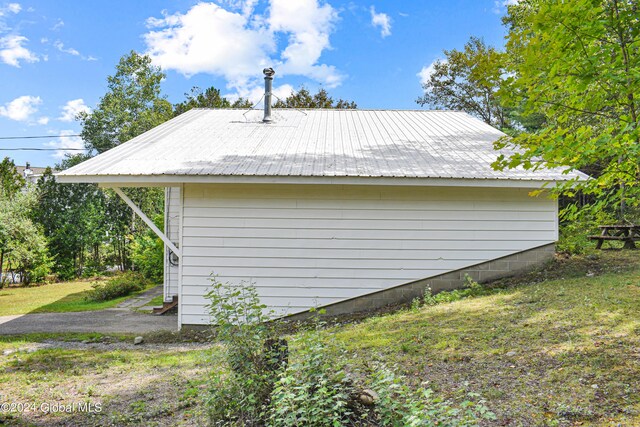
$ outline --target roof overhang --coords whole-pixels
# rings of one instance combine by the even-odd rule
[[[95,183],[103,187],[172,187],[184,184],[283,184],[306,185],[367,185],[402,186],[457,187],[464,187],[525,188],[536,189],[552,187],[563,181],[504,179],[452,178],[363,177],[317,177],[295,176],[230,176],[208,175],[157,175],[153,176],[143,175],[70,175],[60,174],[55,177],[60,183]]]

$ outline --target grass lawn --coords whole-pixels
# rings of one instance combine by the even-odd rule
[[[331,327],[325,331],[327,338],[335,339],[344,346],[355,368],[380,362],[402,374],[413,384],[424,382],[446,398],[464,391],[479,393],[499,419],[486,425],[525,426],[640,426],[640,251],[603,251],[592,256],[558,261],[543,271],[515,279],[502,281],[487,295],[449,303],[401,310]],[[204,382],[209,366],[220,363],[215,349],[189,348],[187,344],[144,345],[119,348],[83,346],[77,341],[74,348],[38,348],[45,335],[0,338],[0,402],[85,402],[102,403],[101,413],[0,413],[0,422],[19,425],[160,425],[203,425]],[[84,334],[77,338],[100,342],[104,337]],[[10,354],[3,355],[2,349],[9,349]],[[64,336],[67,343],[73,336]]]
[[[0,289],[0,316],[32,313],[89,311],[110,308],[131,297],[131,295],[103,302],[88,302],[84,300],[86,293],[96,281],[95,280],[87,281],[64,282],[32,287],[13,287]]]
[[[210,363],[212,349],[178,344],[164,348],[115,343],[109,338],[105,348],[97,349],[75,349],[55,348],[34,350],[34,343],[22,342],[23,350],[4,356],[0,355],[0,402],[18,402],[28,404],[24,412],[0,411],[0,425],[25,426],[39,425],[56,426],[177,426],[201,426],[206,424],[201,408],[198,404],[207,370]],[[45,412],[55,405],[67,405],[92,403],[90,411]],[[86,345],[101,345],[102,338],[94,336],[93,340],[99,343]],[[127,347],[109,349],[109,345]]]
[[[164,296],[162,295],[160,295],[155,297],[146,305],[150,306],[153,306],[158,307],[163,306],[164,300]]]
[[[551,270],[496,284],[507,288],[497,289],[491,295],[370,318],[360,323],[331,329],[331,333],[355,355],[354,364],[366,364],[374,360],[393,366],[416,384],[428,381],[431,388],[450,397],[458,390],[477,392],[487,400],[487,406],[499,416],[494,425],[605,425],[640,426],[640,257],[637,252],[602,252],[589,258],[558,262]]]

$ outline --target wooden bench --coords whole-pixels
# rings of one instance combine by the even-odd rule
[[[602,230],[600,235],[593,235],[589,236],[589,239],[597,241],[596,249],[602,249],[602,244],[606,241],[623,241],[624,243],[623,249],[636,249],[635,241],[640,241],[640,226],[636,225],[606,225],[598,227]]]

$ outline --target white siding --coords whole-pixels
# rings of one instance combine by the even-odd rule
[[[249,281],[256,285],[264,303],[281,313],[292,313],[358,296],[476,264],[554,242],[557,238],[556,202],[543,197],[532,198],[524,189],[475,188],[258,185],[193,185],[184,186],[182,268],[181,321],[184,325],[207,323],[204,294],[209,284],[209,276],[212,272],[223,282],[238,283]]]
[[[170,240],[178,246],[179,241],[180,197],[180,187],[170,187],[165,189],[165,233]],[[164,301],[170,301],[174,295],[178,295],[178,273],[177,257],[171,254],[171,252],[165,245],[164,280]]]

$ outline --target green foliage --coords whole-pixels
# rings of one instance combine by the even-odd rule
[[[640,25],[640,10],[635,2],[620,0],[578,0],[567,2],[548,0],[524,0],[509,7],[505,22],[508,28],[507,47],[509,76],[506,81],[503,99],[511,106],[522,106],[524,115],[543,114],[547,119],[543,129],[536,133],[525,132],[512,139],[500,140],[496,148],[510,147],[519,150],[516,154],[499,158],[494,166],[499,169],[518,167],[533,169],[544,166],[565,166],[572,170],[589,170],[594,178],[580,182],[570,182],[556,190],[572,194],[578,189],[596,198],[595,210],[616,206],[620,207],[620,220],[625,220],[626,208],[640,205],[640,161],[640,106],[637,98],[640,91]]]
[[[210,395],[207,401],[209,416],[212,424],[218,426],[247,426],[263,424],[265,410],[279,370],[281,366],[274,365],[273,354],[264,350],[268,340],[273,337],[273,324],[267,322],[271,319],[265,305],[261,304],[255,287],[247,282],[236,286],[222,283],[212,277],[210,290],[205,296],[210,302],[207,307],[218,338],[225,344],[224,357],[231,371],[223,378],[219,375],[214,376],[210,388]]]
[[[357,109],[357,103],[340,99],[336,101],[331,97],[325,89],[320,89],[316,94],[312,95],[310,93],[303,85],[296,93],[291,93],[288,97],[283,100],[278,99],[278,101],[272,106],[275,108],[308,108],[331,109]]]
[[[173,113],[171,104],[161,94],[161,81],[166,77],[159,67],[153,66],[150,57],[132,51],[127,55],[123,56],[116,67],[116,73],[107,78],[108,91],[100,100],[97,107],[90,113],[81,113],[78,117],[82,125],[81,135],[86,145],[87,149],[101,153],[131,139],[171,118]]]
[[[143,233],[136,235],[131,245],[131,258],[136,270],[140,272],[144,277],[155,283],[162,283],[164,271],[164,242],[150,229]],[[154,219],[154,223],[162,230],[163,215],[157,215]]]
[[[106,202],[104,194],[95,184],[60,184],[56,182],[51,168],[47,168],[36,184],[37,203],[34,207],[32,215],[35,221],[42,226],[47,241],[48,247],[55,260],[53,269],[60,279],[68,280],[82,275],[87,261],[92,260],[94,265],[99,265],[101,261],[102,244],[106,239],[106,233],[114,230],[105,216],[105,206]],[[61,164],[60,168],[68,167],[86,159],[86,155],[68,158]]]
[[[18,192],[10,199],[0,195],[0,288],[4,283],[6,277],[2,273],[5,268],[19,273],[21,283],[26,284],[33,282],[42,282],[49,273],[52,266],[52,260],[47,249],[45,237],[40,227],[31,220],[30,213],[36,202],[34,192]]]
[[[387,427],[403,427],[436,426],[441,425],[455,427],[477,426],[481,420],[491,421],[497,418],[484,404],[477,394],[468,393],[461,402],[455,402],[438,397],[431,388],[419,387],[416,391],[406,385],[406,379],[396,375],[390,370],[383,366],[377,366],[370,376],[370,386],[377,394],[379,398],[374,410],[378,424]]]
[[[485,44],[481,39],[473,37],[466,43],[463,51],[454,50],[444,51],[446,59],[436,61],[433,65],[433,70],[427,82],[423,84],[424,95],[416,100],[417,104],[440,108],[464,111],[481,119],[488,124],[504,128],[509,126],[507,111],[503,108],[497,95],[502,83],[505,70],[505,60],[504,53],[498,51],[494,48]]]
[[[37,219],[43,224],[53,251],[56,255],[56,270],[61,277],[66,279],[100,271],[105,265],[118,266],[122,271],[131,268],[132,241],[138,240],[138,263],[150,274],[157,278],[157,252],[148,247],[153,245],[144,236],[147,230],[142,221],[132,214],[130,209],[116,194],[109,190],[101,191],[93,184],[57,184],[50,173],[45,175],[39,184],[42,204]],[[107,78],[108,90],[92,113],[81,113],[78,117],[82,125],[81,134],[90,153],[101,153],[131,139],[171,118],[173,113],[171,104],[161,94],[161,81],[165,76],[159,67],[153,66],[149,57],[133,51],[119,59],[115,74]],[[127,194],[149,217],[163,213],[163,194],[160,188],[136,188],[124,190]],[[66,158],[57,168],[65,169],[85,160],[91,156],[77,156]],[[149,260],[140,258],[141,252],[152,256]]]
[[[213,87],[207,88],[203,93],[199,87],[193,87],[190,93],[185,94],[187,99],[180,103],[174,105],[174,115],[179,115],[193,108],[251,108],[252,104],[247,100],[241,97],[232,103],[227,99],[220,95],[220,90]]]
[[[107,301],[120,297],[129,295],[132,293],[143,290],[149,286],[149,281],[144,278],[141,274],[133,272],[126,272],[109,279],[105,284],[97,284],[92,285],[92,290],[88,291],[85,297],[86,301],[98,302]]]
[[[559,239],[556,245],[557,251],[569,254],[584,254],[595,247],[595,243],[589,239],[589,235],[598,235],[601,231],[598,227],[599,225],[616,224],[615,212],[603,210],[594,211],[587,209],[583,210],[579,210],[573,206],[570,206],[562,212],[560,224]]]
[[[18,172],[13,160],[6,157],[0,163],[0,196],[10,200],[16,194],[25,186],[25,180]]]
[[[464,289],[455,289],[451,291],[442,291],[436,294],[432,294],[431,288],[427,287],[424,292],[423,303],[426,305],[430,306],[457,301],[465,298],[483,295],[487,292],[479,283],[474,280],[466,273],[465,278]]]
[[[318,323],[315,330],[297,336],[292,342],[292,347],[297,349],[295,357],[280,376],[272,392],[267,425],[273,427],[316,426],[325,427],[348,425],[354,413],[350,403],[354,393],[353,384],[345,368],[346,363],[343,357],[328,356],[335,353],[335,349],[329,349],[329,344],[321,336]],[[335,346],[335,341],[330,342]]]
[[[267,426],[271,427],[322,426],[429,426],[433,425],[466,426],[477,425],[480,419],[491,420],[496,418],[472,393],[457,401],[445,400],[439,397],[430,389],[420,388],[416,391],[405,384],[405,379],[384,368],[376,368],[365,377],[356,375],[348,365],[348,355],[336,339],[323,333],[323,324],[316,319],[313,328],[292,338],[290,347],[296,351],[282,358],[283,350],[288,350],[288,346],[282,347],[282,341],[276,340],[273,323],[266,323],[269,319],[253,285],[249,284],[234,286],[212,279],[212,288],[207,297],[211,302],[208,307],[219,338],[225,345],[224,354],[229,370],[217,363],[209,384],[210,391],[207,403],[211,424],[217,426]],[[369,403],[362,401],[360,390],[373,392],[376,397]],[[280,343],[275,352],[266,351],[269,341]],[[469,286],[476,292],[478,285],[473,282]]]

